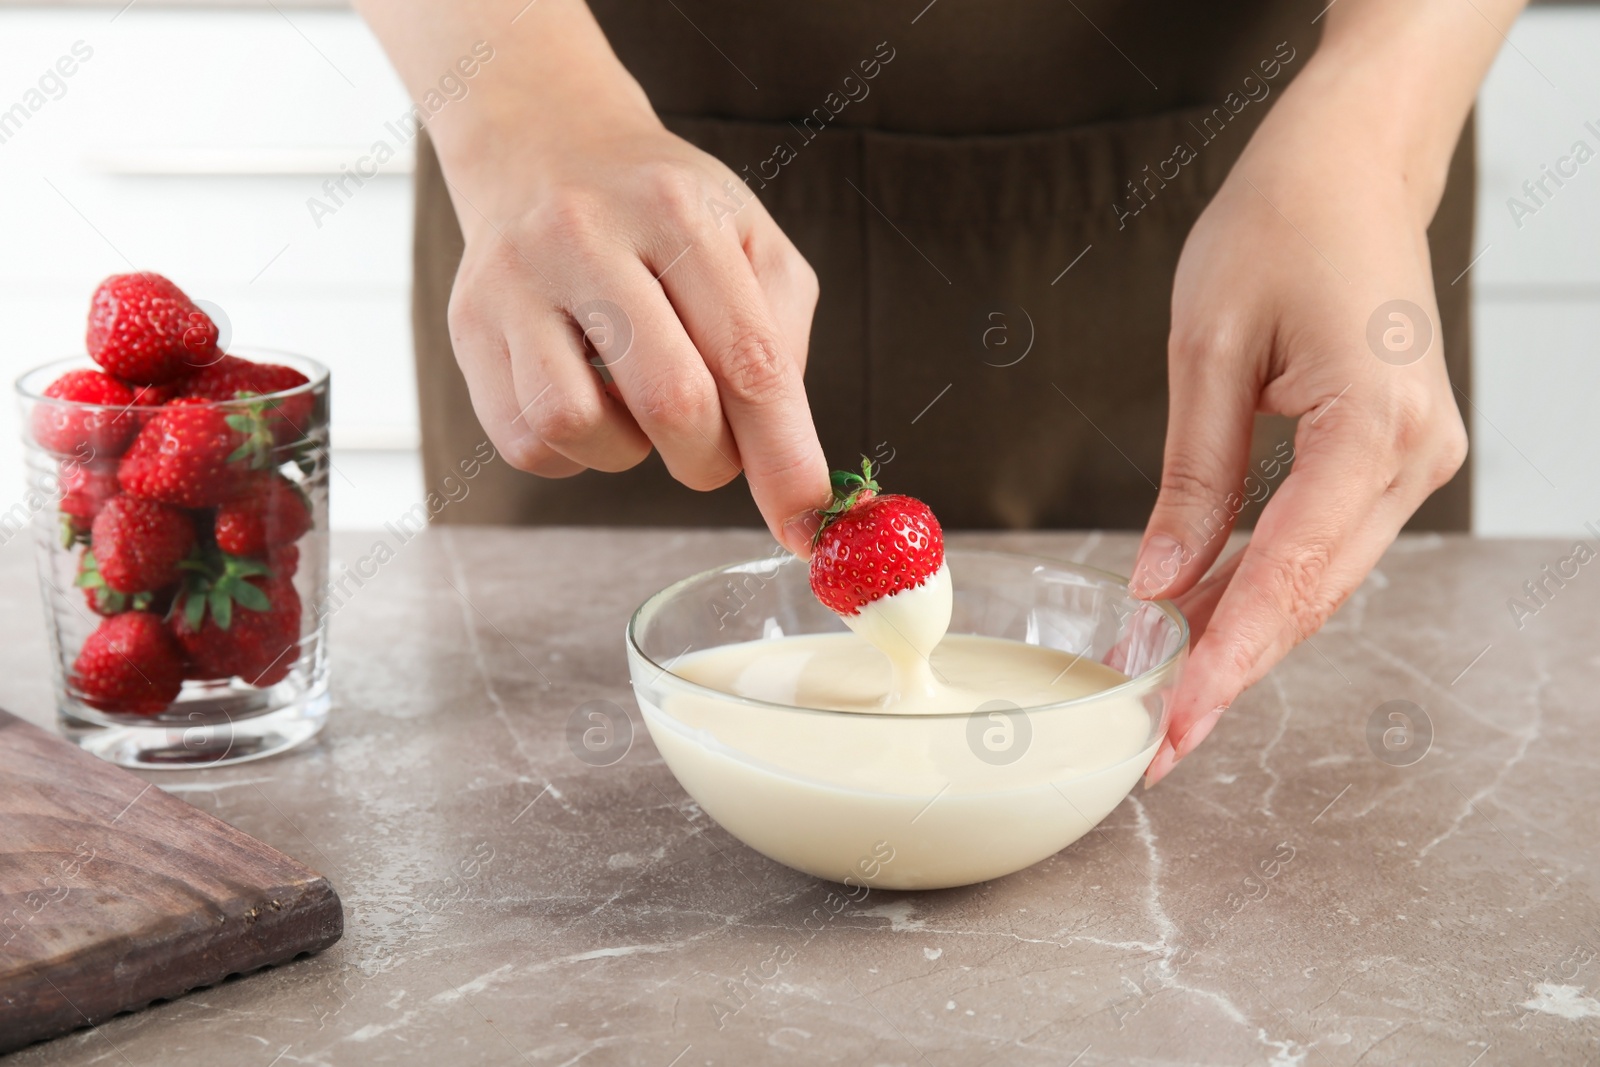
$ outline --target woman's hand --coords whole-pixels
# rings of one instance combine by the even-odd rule
[[[495,446],[514,466],[548,477],[628,469],[658,450],[673,478],[694,489],[711,490],[743,473],[773,534],[792,550],[809,555],[809,521],[830,496],[828,474],[801,381],[818,286],[812,269],[732,170],[665,130],[579,0],[550,0],[535,7],[511,0],[410,1],[403,4],[362,4],[418,96],[428,84],[426,72],[448,64],[449,38],[493,40],[498,57],[483,68],[469,97],[442,110],[429,124],[466,242],[449,309],[450,335],[478,417]]]
[[[1305,93],[1298,102],[1287,96],[1269,118],[1189,236],[1176,274],[1169,351],[1170,413],[1161,490],[1134,569],[1134,591],[1147,598],[1184,596],[1200,636],[1173,702],[1169,733],[1146,775],[1152,785],[1205,738],[1231,703],[1299,642],[1310,638],[1363,579],[1420,503],[1461,468],[1468,441],[1445,368],[1425,229],[1438,196],[1418,187],[1394,160],[1363,142],[1366,131],[1320,117]],[[1252,419],[1258,411],[1298,418],[1293,466],[1263,510],[1248,546],[1196,589],[1222,548],[1246,494]],[[1391,319],[1391,301],[1405,301],[1421,312],[1401,310]]]
[[[810,549],[804,519],[828,498],[828,475],[801,381],[818,286],[815,274],[745,186],[722,164],[643,117],[630,128],[574,132],[521,161],[483,197],[458,206],[467,242],[449,308],[451,337],[480,419],[501,452],[516,466],[546,477],[564,477],[587,469],[620,472],[658,449],[672,477],[693,489],[710,490],[731,481],[742,469],[774,535],[796,552]],[[617,386],[613,394],[586,360],[585,335]]]

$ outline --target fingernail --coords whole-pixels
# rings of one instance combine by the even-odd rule
[[[809,509],[787,519],[783,524],[780,540],[788,549],[801,559],[810,560],[812,542],[820,522],[820,514],[814,509]]]
[[[1177,748],[1177,758],[1182,759],[1195,749],[1212,730],[1223,713],[1228,710],[1228,705],[1220,705],[1208,713],[1205,717],[1193,724],[1179,742]]]
[[[1144,782],[1144,788],[1148,790],[1168,773],[1176,763],[1177,757],[1172,744],[1169,738],[1163,738],[1157,753],[1147,770]]]
[[[1157,534],[1150,538],[1142,548],[1136,560],[1129,588],[1136,596],[1146,599],[1156,598],[1168,588],[1176,577],[1181,566],[1184,549],[1180,542],[1164,534]]]

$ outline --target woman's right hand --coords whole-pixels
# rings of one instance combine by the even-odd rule
[[[790,549],[809,556],[813,511],[830,500],[828,473],[801,380],[818,288],[814,272],[748,189],[725,165],[666,130],[580,0],[356,0],[414,96],[438,101],[439,71],[474,71],[427,120],[466,243],[449,306],[450,335],[478,417],[497,450],[514,466],[547,477],[631,468],[656,449],[674,478],[693,489],[711,490],[745,472],[758,507],[775,536]],[[597,353],[613,386],[588,362]],[[461,64],[468,49],[481,62]]]

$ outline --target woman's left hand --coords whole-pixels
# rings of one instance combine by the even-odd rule
[[[1366,576],[1415,509],[1463,465],[1468,441],[1444,364],[1426,231],[1433,207],[1393,160],[1339,134],[1342,127],[1295,121],[1275,112],[1265,123],[1187,239],[1175,277],[1169,350],[1170,410],[1161,489],[1134,568],[1134,591],[1145,598],[1185,596],[1198,639],[1172,705],[1169,732],[1147,773],[1147,785],[1156,782],[1206,737],[1232,702],[1297,644],[1310,638]],[[1292,469],[1267,502],[1247,547],[1196,588],[1217,558],[1247,495],[1253,418],[1258,411],[1298,418]]]

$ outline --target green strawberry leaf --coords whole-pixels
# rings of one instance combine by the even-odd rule
[[[249,558],[235,557],[230,557],[227,566],[230,573],[241,578],[271,574],[269,566],[263,561]],[[241,581],[239,585],[249,585]]]
[[[218,552],[213,549],[188,560],[181,565],[188,573],[185,580],[184,616],[191,630],[198,630],[203,624],[208,609],[218,628],[228,631],[233,619],[235,605],[254,612],[271,610],[271,601],[267,593],[246,579],[259,576],[271,576],[271,570],[265,562]]]
[[[96,590],[94,595],[97,608],[103,614],[116,614],[125,611],[127,607],[127,599],[124,593],[106,588]]]
[[[256,611],[266,611],[271,609],[271,603],[266,593],[257,586],[248,582],[241,581],[232,590],[232,598],[242,607]]]
[[[244,439],[226,459],[230,463],[244,461],[253,469],[264,469],[271,465],[271,456],[274,444],[273,432],[264,413],[272,404],[255,404],[247,406],[242,412],[227,416],[224,420],[229,427],[242,435]],[[258,395],[253,393],[240,393],[242,398]]]
[[[202,624],[207,601],[205,595],[198,592],[187,597],[184,606],[184,613],[185,621],[190,630],[198,632]]]
[[[868,499],[879,491],[880,487],[873,477],[873,464],[869,458],[863,457],[860,474],[845,470],[837,470],[830,473],[830,483],[833,493],[833,499],[827,507],[819,511],[820,522],[812,540],[813,545],[817,544],[827,527],[852,509],[864,498]]]
[[[85,552],[81,562],[79,572],[75,579],[75,583],[78,587],[86,589],[97,589],[105,586],[105,581],[98,569],[98,565],[92,550]]]
[[[207,599],[212,613],[213,619],[219,628],[227,630],[231,627],[233,601],[227,590],[219,585],[212,589]]]

